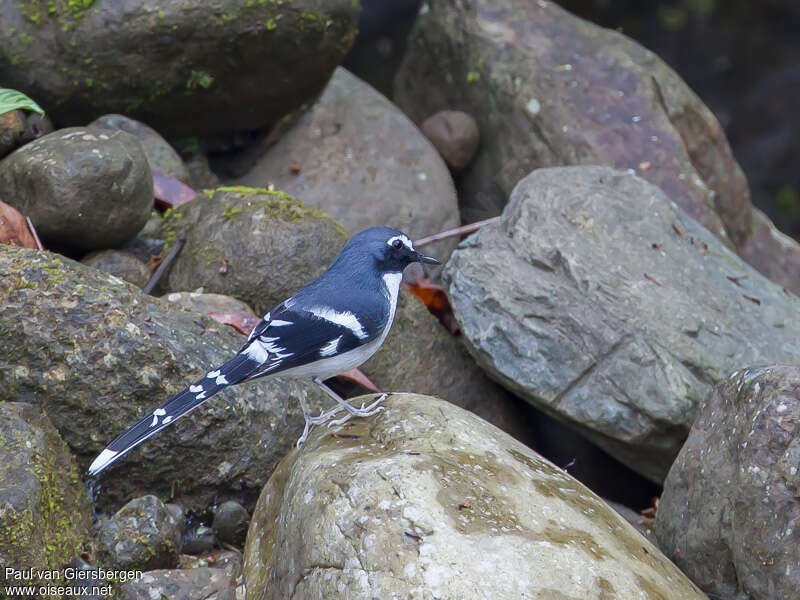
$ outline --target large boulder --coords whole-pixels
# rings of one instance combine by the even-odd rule
[[[800,597],[800,527],[800,473],[800,366],[772,366],[761,368],[748,368],[735,372],[709,395],[701,410],[688,438],[667,478],[657,513],[656,534],[662,548],[697,584],[714,597],[762,600]]]
[[[153,187],[151,170],[141,145],[135,137],[124,131],[98,130],[75,127],[56,131],[21,147],[0,162],[0,197],[30,218],[43,239],[87,249],[115,247],[132,238],[143,228],[149,217],[153,206]]]
[[[389,226],[402,230],[414,239],[458,226],[460,221],[456,193],[448,170],[436,149],[404,114],[385,97],[343,68],[338,68],[318,102],[269,150],[260,158],[248,174],[236,180],[237,184],[263,187],[269,183],[302,199],[306,204],[320,209],[340,221],[351,235],[371,226]],[[445,260],[455,246],[455,241],[450,239],[431,247],[431,253]]]
[[[119,587],[115,595],[119,600],[150,600],[166,598],[173,600],[235,600],[236,596],[234,579],[223,569],[202,567],[185,570],[172,569],[150,571],[145,573],[140,577],[124,583]]]
[[[319,92],[354,40],[359,12],[358,0],[295,0],[288,2],[233,0],[215,4],[200,0],[181,0],[152,4],[131,0],[109,2],[28,2],[3,4],[0,14],[0,80],[33,96],[59,122],[67,124],[85,123],[107,112],[122,113],[150,124],[165,135],[200,135],[258,128],[273,122]]]
[[[792,362],[800,359],[800,323],[797,318],[800,301],[744,263],[719,240],[673,204],[659,188],[635,176],[603,167],[567,167],[536,170],[517,185],[501,221],[487,226],[463,242],[451,258],[444,271],[449,296],[471,352],[492,377],[539,408],[576,427],[610,454],[654,481],[662,481],[688,433],[697,408],[716,382],[737,366],[765,361]]]
[[[27,569],[60,569],[81,552],[89,541],[91,526],[91,516],[88,494],[80,480],[77,464],[50,421],[39,408],[30,404],[14,402],[0,402],[0,566],[1,580],[9,584],[26,584],[25,575],[18,570]],[[13,394],[0,393],[0,399],[14,398]],[[16,569],[18,573],[7,573],[6,568]]]
[[[344,229],[329,216],[316,209],[310,208],[284,192],[242,187],[221,187],[174,209],[166,215],[162,229],[164,235],[169,241],[182,234],[187,238],[185,246],[171,268],[167,281],[168,290],[178,292],[202,287],[208,292],[228,295],[247,303],[262,315],[325,271],[348,240]]]
[[[357,420],[335,434],[315,431],[300,451],[292,452],[277,469],[259,498],[247,537],[244,574],[248,600],[275,598],[440,598],[444,600],[543,598],[641,598],[700,599],[704,597],[680,571],[601,499],[553,464],[467,411],[431,397],[399,394],[387,402],[388,409],[369,419]]]
[[[478,0],[471,2],[431,2],[415,23],[403,64],[395,80],[395,102],[418,123],[439,110],[463,110],[477,117],[482,135],[479,154],[459,180],[463,220],[470,221],[499,213],[514,185],[531,170],[539,167],[598,164],[633,170],[665,191],[672,200],[716,235],[742,249],[751,234],[753,218],[748,184],[715,117],[678,75],[657,56],[621,34],[576,18],[552,2],[531,2],[527,0]],[[769,276],[780,270],[769,266],[775,255],[795,264],[800,263],[800,246],[793,241],[788,247],[773,237],[764,237],[759,256],[745,259]],[[800,294],[800,271],[795,270],[784,285]]]
[[[194,312],[167,309],[162,302],[111,276],[50,253],[0,245],[0,369],[0,385],[5,397],[29,402],[45,409],[83,468],[121,431],[212,367],[225,361],[242,346],[242,336]],[[119,506],[122,500],[145,493],[178,497],[186,508],[202,508],[213,498],[253,498],[275,466],[301,432],[302,417],[296,402],[296,387],[278,378],[227,389],[190,415],[154,437],[104,475],[99,504]],[[320,393],[305,385],[312,404],[320,405]]]

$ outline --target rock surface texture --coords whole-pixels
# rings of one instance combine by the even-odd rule
[[[134,237],[144,226],[150,215],[153,204],[153,188],[150,168],[141,145],[135,137],[123,131],[99,130],[75,127],[56,131],[20,148],[0,162],[0,197],[31,218],[42,239],[89,249],[114,247]]]
[[[86,265],[100,270],[115,276],[141,288],[145,286],[150,278],[151,272],[148,265],[131,253],[120,250],[103,250],[91,253],[83,258],[81,262]]]
[[[183,600],[232,600],[236,598],[234,583],[231,577],[224,569],[216,568],[194,568],[185,570],[157,570],[144,573],[142,577],[125,583],[119,587],[116,597],[120,600],[152,600],[156,599]]]
[[[800,359],[800,300],[757,273],[678,208],[655,186],[639,178],[604,167],[570,167],[537,170],[520,182],[512,195],[501,222],[489,225],[460,244],[444,270],[449,297],[471,352],[482,367],[506,387],[543,410],[576,427],[613,456],[656,482],[662,481],[688,433],[697,408],[715,384],[735,368],[760,361],[793,362]]]
[[[246,302],[262,315],[322,273],[333,261],[347,240],[346,233],[338,223],[325,213],[308,207],[285,193],[242,187],[222,187],[174,209],[165,219],[162,229],[168,240],[184,233],[187,237],[186,245],[170,271],[167,282],[168,290],[178,292],[203,287],[206,292],[225,294]]]
[[[400,394],[388,400],[388,410],[340,430],[338,437],[326,432],[315,432],[301,451],[292,453],[282,462],[262,492],[251,523],[245,553],[244,576],[248,600],[296,598],[410,598],[451,600],[540,598],[699,599],[704,597],[678,569],[604,502],[557,467],[472,414],[436,398]]]
[[[5,2],[0,13],[0,78],[7,87],[22,90],[38,100],[57,121],[72,124],[83,123],[109,112],[125,114],[149,124],[165,135],[199,135],[259,128],[273,122],[319,92],[354,40],[360,7],[358,0],[295,0],[287,2],[233,0],[211,4],[202,0],[176,0],[154,4],[130,0],[112,2]]]
[[[340,221],[351,235],[371,226],[389,226],[402,230],[414,239],[458,226],[460,222],[456,193],[448,170],[436,149],[404,114],[385,97],[344,69],[338,68],[320,99],[256,164],[250,172],[234,183],[262,187],[271,182],[278,188],[298,197],[306,204],[320,209]],[[427,248],[430,253],[444,260],[456,245],[452,239]]]
[[[79,471],[75,460],[49,420],[39,408],[30,404],[7,401],[14,397],[3,389],[0,396],[0,418],[0,582],[24,584],[5,575],[5,568],[24,569],[60,569],[83,550],[83,544],[88,542],[91,525],[91,517],[88,494],[79,479]]]
[[[229,358],[242,346],[242,337],[226,327],[193,312],[168,309],[159,301],[104,273],[48,253],[0,245],[0,386],[4,397],[29,402],[47,410],[53,422],[84,468],[104,446],[131,424],[192,381]],[[174,494],[184,507],[197,510],[214,498],[255,496],[276,464],[299,436],[302,423],[294,386],[276,378],[226,390],[173,426],[159,433],[109,471],[109,478],[97,500],[101,505],[119,507],[126,498],[149,492],[166,498]],[[313,386],[308,389],[309,400],[319,408],[320,394]]]
[[[800,366],[772,366],[736,371],[709,395],[667,479],[657,514],[656,533],[661,547],[700,586],[715,597],[761,600],[800,597],[800,528],[800,473]]]

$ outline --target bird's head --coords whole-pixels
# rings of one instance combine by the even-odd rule
[[[351,238],[342,251],[342,256],[351,252],[372,256],[375,260],[377,267],[384,272],[402,272],[410,263],[417,262],[432,264],[442,264],[437,259],[423,254],[414,248],[413,243],[407,235],[398,230],[386,227],[373,227],[362,231]]]

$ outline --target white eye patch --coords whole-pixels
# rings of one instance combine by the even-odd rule
[[[407,249],[414,251],[413,243],[411,241],[407,236],[401,234],[401,235],[391,237],[386,243],[391,247],[396,240],[400,240]]]

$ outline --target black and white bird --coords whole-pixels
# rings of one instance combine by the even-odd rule
[[[386,227],[373,227],[360,232],[348,241],[333,264],[318,278],[267,313],[252,331],[243,347],[231,360],[214,369],[154,410],[120,435],[97,456],[88,469],[90,475],[95,476],[136,447],[228,386],[267,376],[278,375],[295,379],[309,378],[337,402],[334,409],[313,417],[301,392],[299,396],[305,419],[305,429],[297,445],[305,441],[312,426],[324,423],[341,424],[353,416],[366,417],[383,409],[379,404],[385,399],[386,393],[368,406],[357,408],[349,404],[322,382],[326,379],[361,365],[377,351],[387,337],[395,316],[403,270],[412,262],[439,264],[436,259],[422,254],[415,249],[411,240],[402,232]],[[343,410],[347,413],[339,419],[331,420]]]

